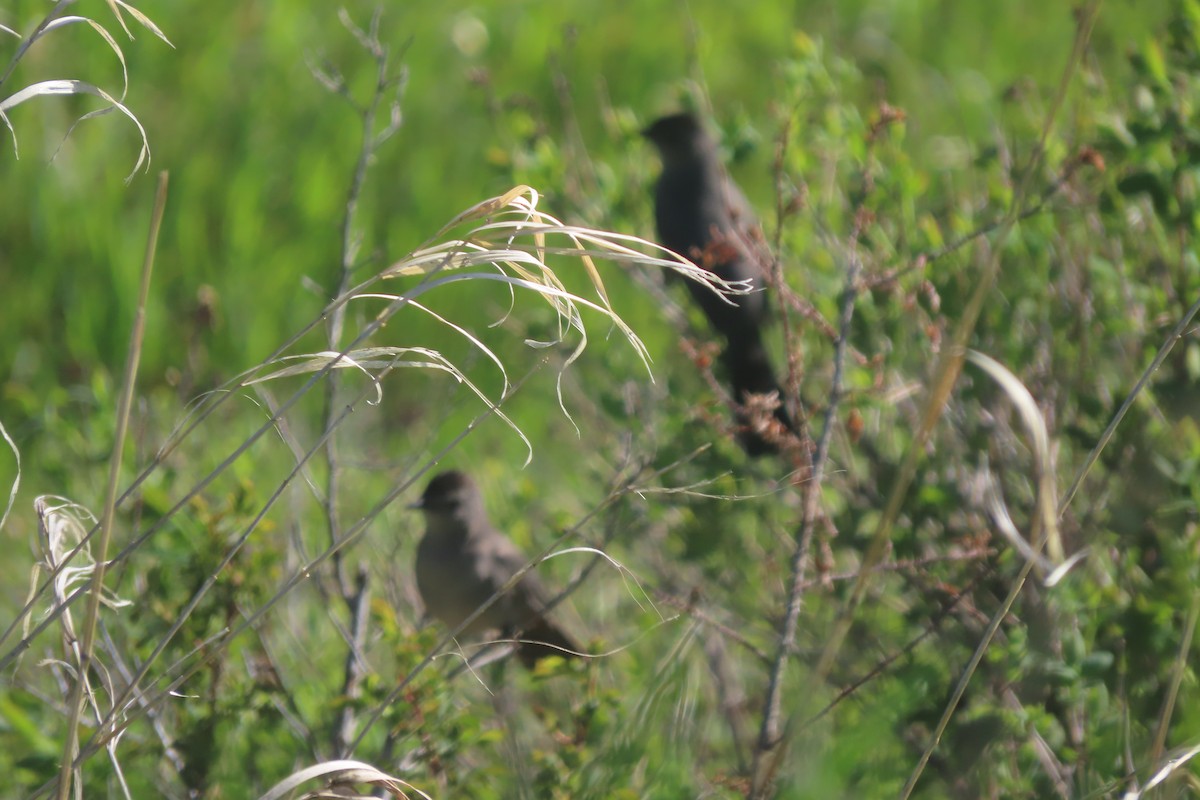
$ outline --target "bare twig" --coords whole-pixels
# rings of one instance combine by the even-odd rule
[[[348,644],[341,695],[344,699],[338,720],[335,725],[334,752],[342,756],[348,755],[347,745],[354,733],[356,718],[353,703],[361,697],[363,680],[369,671],[365,659],[368,627],[370,595],[368,579],[369,573],[366,564],[360,564],[354,585],[355,595],[345,598],[351,602],[351,639]]]
[[[337,94],[348,100],[358,113],[361,128],[359,152],[345,205],[342,228],[342,247],[338,283],[333,297],[342,297],[350,291],[360,243],[357,231],[357,213],[368,170],[380,145],[396,133],[402,121],[398,99],[392,104],[388,123],[376,132],[377,118],[384,99],[395,88],[399,92],[405,81],[404,68],[396,77],[391,74],[388,48],[378,39],[382,8],[376,8],[367,30],[358,29],[344,9],[339,12],[340,19],[376,64],[376,81],[369,100],[361,107],[353,102],[344,80],[336,81]],[[361,693],[361,681],[367,670],[363,661],[367,626],[368,570],[361,564],[353,582],[347,577],[342,552],[338,547],[331,558],[334,579],[350,619],[350,632],[342,695],[352,700]],[[335,370],[329,374],[326,384],[322,426],[329,433],[325,441],[326,481],[324,507],[329,542],[332,547],[342,539],[340,513],[342,464],[338,451],[338,437],[332,432],[340,415],[341,375]],[[338,721],[333,727],[333,751],[340,756],[346,754],[346,746],[355,726],[354,703],[342,704]],[[347,305],[336,305],[328,317],[328,350],[341,352]]]
[[[754,755],[749,798],[769,798],[776,773],[784,752],[782,711],[783,683],[788,662],[795,647],[796,630],[802,605],[802,595],[812,542],[821,514],[820,503],[821,491],[836,419],[843,393],[845,363],[849,346],[850,326],[858,290],[861,263],[857,251],[857,241],[863,217],[859,214],[851,242],[850,258],[844,284],[832,381],[822,429],[812,461],[812,479],[805,484],[803,519],[797,534],[791,565],[791,575],[777,653],[770,675],[762,723]]]

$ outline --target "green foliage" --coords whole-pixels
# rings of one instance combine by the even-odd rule
[[[375,133],[396,99],[403,124],[372,150],[346,242],[341,233],[379,65],[330,8],[266,4],[145,8],[175,47],[144,33],[120,42],[131,80],[124,102],[148,131],[155,168],[172,172],[139,380],[107,588],[132,606],[101,610],[93,711],[83,714],[83,792],[99,795],[257,796],[297,769],[344,755],[369,763],[438,797],[747,797],[801,539],[813,530],[800,581],[798,623],[780,682],[785,738],[773,780],[776,797],[899,796],[926,748],[933,748],[915,797],[1119,796],[1145,782],[1198,735],[1194,648],[1200,491],[1199,344],[1172,332],[1196,300],[1200,182],[1200,1],[1104,5],[1083,62],[1067,65],[1078,18],[1046,2],[765,4],[738,16],[716,1],[631,10],[575,0],[548,6],[483,3],[464,11],[422,2],[384,11],[373,34],[389,50]],[[15,627],[0,639],[0,763],[15,797],[41,795],[60,773],[72,671],[60,617],[22,641],[52,610],[48,589],[25,611],[33,562],[45,558],[33,498],[61,494],[100,513],[151,195],[148,176],[121,181],[137,155],[137,133],[113,114],[66,132],[94,97],[40,97],[9,112],[22,158],[2,157],[0,421],[21,452],[21,488],[4,532],[15,546],[3,595]],[[513,383],[501,409],[533,444],[529,467],[523,441],[447,373],[397,367],[375,384],[361,372],[300,373],[232,390],[225,382],[258,366],[313,319],[328,322],[339,283],[358,286],[425,244],[458,212],[522,182],[544,194],[539,209],[572,223],[650,237],[653,158],[636,133],[658,113],[684,106],[710,115],[731,171],[759,211],[787,284],[769,345],[790,374],[809,437],[789,456],[750,462],[737,446],[710,331],[682,292],[652,267],[596,261],[611,307],[645,342],[653,373],[603,315],[583,311],[590,346],[572,362],[576,331],[557,344],[563,319],[537,294],[480,280],[445,285],[418,298],[496,355],[428,315],[375,298],[347,303],[343,339],[331,346],[324,323],[304,333],[287,354],[329,351],[381,319],[368,345],[435,348],[492,399]],[[479,642],[442,643],[444,629],[422,625],[411,566],[420,525],[404,508],[435,458],[474,473],[496,522],[527,552],[588,546],[608,553],[564,552],[537,567],[554,587],[587,576],[556,612],[597,657],[522,670],[506,661],[462,669]],[[1002,532],[1006,515],[1023,538],[1037,528],[1035,451],[1009,396],[981,370],[966,365],[927,442],[916,439],[934,372],[993,257],[1001,266],[968,341],[1018,376],[1047,422],[1060,499],[1163,345],[1175,346],[1134,400],[1058,520],[1065,553],[1085,555],[1057,584],[1036,568],[1005,611],[1025,558]],[[120,62],[92,28],[51,30],[0,84],[0,98],[48,77],[78,75],[119,95]],[[879,567],[867,555],[913,447],[919,456]],[[864,566],[874,567],[828,673],[818,668]],[[548,257],[566,290],[596,300],[595,284],[576,258]],[[1001,620],[938,742],[938,725],[993,616]],[[46,7],[16,2],[0,23],[27,35]],[[124,728],[109,754],[90,743],[114,703]],[[809,470],[830,415],[830,453],[820,485]],[[1183,759],[1170,779],[1176,793],[1195,783],[1196,767]],[[411,292],[419,279],[393,276],[369,292]],[[315,374],[317,387],[254,436]],[[104,3],[75,9],[118,31]],[[348,407],[328,452],[319,439],[333,417]],[[353,3],[347,17],[369,30],[370,7]],[[1071,83],[1060,108],[1054,99],[1064,69]]]

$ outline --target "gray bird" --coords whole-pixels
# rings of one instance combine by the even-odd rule
[[[529,561],[511,541],[490,523],[479,489],[469,477],[460,471],[448,471],[433,477],[419,501],[412,505],[423,512],[427,529],[416,551],[416,584],[429,613],[454,629],[502,588]],[[580,651],[570,636],[544,617],[548,594],[536,574],[530,570],[463,632],[471,635],[498,628],[505,638],[520,638],[516,653],[526,667],[533,667],[539,659],[552,655],[571,657]]]
[[[743,194],[728,176],[719,160],[716,145],[695,116],[686,112],[663,117],[641,132],[657,147],[663,166],[655,191],[656,224],[662,244],[728,281],[749,281],[757,292],[730,298],[732,305],[696,281],[686,281],[689,290],[714,330],[727,340],[721,357],[738,405],[747,405],[748,396],[774,393],[783,396],[762,338],[762,328],[769,316],[764,277],[769,263],[756,217]],[[743,417],[744,429],[737,438],[751,456],[778,452],[777,436],[764,437]],[[791,432],[797,430],[791,417],[781,403],[773,417]]]

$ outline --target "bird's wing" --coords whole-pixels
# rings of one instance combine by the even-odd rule
[[[486,575],[494,591],[503,587],[508,580],[528,563],[529,559],[506,537],[497,532],[497,535],[481,539],[476,552],[477,563],[480,575]],[[513,625],[524,625],[530,617],[540,616],[546,605],[549,595],[535,571],[531,570],[525,574],[520,583],[500,602],[512,611],[512,616],[521,618],[507,621]]]

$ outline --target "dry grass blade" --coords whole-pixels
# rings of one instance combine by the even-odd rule
[[[246,373],[250,375],[266,366],[284,361],[298,360],[302,362],[256,377],[243,379],[240,385],[249,386],[296,375],[324,372],[335,369],[356,369],[369,377],[375,391],[375,401],[369,401],[376,405],[382,398],[382,379],[393,369],[407,367],[430,369],[445,372],[467,387],[478,397],[507,425],[520,437],[527,449],[527,460],[532,457],[532,444],[516,424],[499,409],[500,401],[493,401],[453,363],[439,352],[423,347],[374,347],[337,353],[331,351],[291,356],[283,356]],[[500,368],[504,382],[499,396],[506,397],[510,389],[508,376],[499,358],[489,349],[458,326],[438,316],[440,321],[465,334]],[[403,356],[411,354],[421,356],[422,360],[401,360]]]
[[[134,6],[122,0],[106,0],[110,9],[130,39],[134,38],[125,22],[122,12],[128,13],[141,25],[152,32],[155,36],[173,48],[173,44],[151,19]]]
[[[89,546],[84,541],[87,532],[97,519],[87,508],[62,497],[44,495],[36,498],[34,505],[39,524],[39,540],[42,550],[43,563],[47,569],[58,572],[54,582],[54,600],[56,604],[62,603],[78,585],[92,579],[96,564]],[[131,604],[114,596],[102,593],[100,601],[111,608],[120,608]],[[73,625],[69,613],[63,615],[65,632],[74,639]],[[75,566],[66,566],[73,561]],[[42,565],[35,565],[36,570]]]
[[[559,338],[551,342],[526,342],[541,347],[560,344],[571,330],[578,331],[580,342],[561,367],[566,370],[585,350],[588,340],[580,312],[582,308],[602,314],[624,335],[650,372],[650,360],[644,345],[636,334],[611,307],[606,290],[593,259],[598,257],[622,263],[672,270],[705,285],[724,298],[752,291],[748,282],[729,282],[654,243],[641,238],[565,224],[537,208],[538,193],[529,186],[518,186],[501,196],[486,200],[457,215],[439,233],[439,238],[469,222],[482,221],[457,238],[424,246],[382,272],[379,278],[425,275],[426,281],[403,296],[410,300],[421,292],[459,280],[493,280],[507,283],[511,292],[519,288],[539,294],[559,315]],[[547,256],[564,256],[579,259],[598,298],[592,301],[568,291],[547,262]],[[571,419],[562,398],[561,371],[557,391],[560,409]],[[548,237],[565,237],[567,244],[556,246],[547,243]],[[629,245],[657,252],[662,256],[645,255]],[[489,267],[488,272],[458,272],[477,267]],[[372,296],[359,293],[365,286],[351,292],[351,296]]]
[[[598,312],[623,334],[650,372],[650,360],[643,342],[613,309],[593,259],[597,257],[620,263],[672,270],[703,284],[721,296],[745,294],[752,289],[747,282],[728,282],[654,243],[636,237],[565,224],[537,208],[538,193],[528,186],[518,186],[501,196],[486,200],[459,214],[442,229],[441,236],[469,222],[482,221],[459,237],[422,247],[386,269],[376,278],[387,279],[403,276],[425,276],[426,280],[401,296],[365,292],[373,280],[351,291],[341,301],[371,297],[411,303],[418,295],[440,286],[463,280],[491,280],[507,284],[511,293],[519,288],[540,295],[559,315],[559,337],[551,342],[526,342],[532,346],[542,347],[560,344],[572,329],[580,335],[580,342],[563,364],[564,371],[581,355],[589,341],[580,310]],[[579,259],[597,296],[594,301],[568,291],[546,259],[553,255]],[[558,394],[560,410],[570,419],[562,397],[561,373]],[[546,240],[555,236],[567,239],[566,245],[553,246]],[[662,254],[647,255],[633,246]],[[467,271],[484,266],[488,271]],[[494,362],[499,360],[485,350]]]
[[[0,76],[0,87],[4,84],[13,72],[27,51],[40,36],[40,35],[66,7],[72,4],[75,0],[58,0],[53,9],[49,11],[30,35],[24,39],[10,61],[4,72]],[[6,28],[10,32],[19,39],[22,38],[19,33]]]
[[[101,693],[113,696],[106,666],[96,659],[91,659],[91,669],[87,668],[73,617],[68,609],[68,601],[77,588],[92,581],[98,568],[86,542],[87,531],[97,520],[87,508],[61,497],[41,496],[34,501],[42,560],[33,567],[33,586],[43,566],[51,573],[53,590],[47,615],[59,611],[60,642],[62,652],[60,658],[43,660],[38,666],[52,669],[72,681],[97,721],[106,717],[102,708]],[[118,737],[115,733],[106,746],[107,753],[126,797],[128,796],[116,750]],[[133,605],[101,588],[100,602],[104,607],[115,609]],[[101,677],[101,687],[94,686],[91,673],[94,669]],[[82,778],[80,768],[73,769],[77,788]]]
[[[0,421],[0,434],[13,453],[15,464],[15,474],[3,512],[0,516],[0,530],[3,530],[15,501],[20,484],[21,468],[20,452],[15,443],[10,436],[6,427]]]
[[[478,253],[492,253],[491,262],[511,268],[519,277],[562,291],[562,286],[545,263],[545,255],[567,255],[581,258],[602,306],[613,315],[603,283],[590,258],[597,256],[620,262],[671,269],[708,286],[721,295],[747,294],[752,289],[746,281],[729,282],[652,242],[632,236],[565,224],[537,208],[538,194],[532,187],[518,186],[501,196],[484,201],[461,213],[445,226],[434,241],[469,221],[484,220],[461,237],[423,247],[383,272],[382,277],[425,274],[479,263]],[[572,245],[556,247],[546,245],[545,237],[556,236],[566,237]],[[650,249],[663,255],[649,256],[627,245]],[[527,271],[522,265],[534,266],[537,271]],[[523,242],[533,239],[532,245]]]
[[[30,85],[0,100],[0,113],[8,122],[5,112],[22,103],[37,97],[59,95],[91,94],[101,98],[110,104],[108,108],[83,115],[68,132],[67,137],[79,122],[116,110],[128,117],[138,129],[142,142],[138,158],[131,172],[126,178],[127,183],[145,165],[149,165],[150,149],[147,134],[137,117],[120,101],[95,85],[80,80],[49,80]],[[10,124],[8,128],[12,131],[14,150],[18,145],[16,135]]]
[[[1024,559],[1035,561],[1042,572],[1051,573],[1056,567],[1026,540],[1012,519],[1004,500],[999,482],[994,476],[987,464],[983,468],[983,480],[985,481],[984,502],[995,528]]]
[[[102,37],[116,56],[121,65],[123,82],[120,96],[123,100],[128,90],[128,77],[127,64],[123,52],[115,40],[103,26],[89,18],[77,16],[67,16],[58,18],[49,23],[38,35],[42,35],[71,24],[82,23],[87,24]]]
[[[391,776],[368,764],[352,760],[333,760],[308,767],[294,773],[278,783],[261,796],[259,800],[280,800],[291,795],[305,783],[320,778],[326,778],[326,787],[298,796],[302,798],[333,797],[344,798],[360,797],[371,797],[375,795],[358,795],[348,791],[351,785],[368,784],[387,791],[394,797],[408,798],[408,790],[428,800],[429,795],[398,778]]]
[[[1044,543],[1055,566],[1063,563],[1064,554],[1057,523],[1057,489],[1054,477],[1054,467],[1049,434],[1039,408],[1031,393],[1013,373],[997,361],[972,349],[967,354],[967,359],[988,374],[1008,396],[1015,406],[1031,437],[1037,477],[1037,499],[1033,530],[1028,538],[1034,558]]]
[[[14,153],[19,155],[17,134],[6,111],[32,98],[50,95],[77,94],[92,94],[105,100],[109,106],[98,111],[85,114],[71,126],[64,137],[64,143],[79,122],[117,110],[128,117],[137,127],[142,140],[142,146],[136,163],[126,181],[130,181],[144,163],[148,165],[150,153],[147,135],[139,120],[122,102],[128,88],[128,71],[124,53],[114,38],[104,26],[87,17],[61,15],[74,0],[59,0],[27,37],[23,38],[13,29],[3,26],[0,29],[23,40],[0,78],[0,87],[5,83],[33,44],[49,33],[79,23],[87,24],[104,40],[110,50],[116,55],[122,69],[122,88],[118,98],[92,84],[80,80],[60,79],[36,82],[0,99],[0,120],[7,126],[13,141]],[[163,33],[145,14],[122,0],[107,0],[109,6],[127,35],[133,38],[121,12],[128,13],[167,44],[173,46]]]
[[[1200,754],[1200,745],[1195,745],[1182,750],[1177,754],[1168,758],[1164,764],[1147,783],[1145,787],[1139,790],[1132,790],[1123,795],[1123,800],[1139,800],[1170,777],[1178,770],[1188,764],[1196,755]]]

